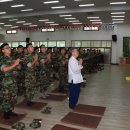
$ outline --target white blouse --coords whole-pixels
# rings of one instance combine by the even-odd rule
[[[69,60],[68,67],[68,74],[69,78],[68,76],[68,82],[71,83],[72,83],[72,79],[74,84],[75,84],[83,82],[83,78],[81,74],[81,70],[83,67],[83,66],[78,64],[78,60],[72,56]]]

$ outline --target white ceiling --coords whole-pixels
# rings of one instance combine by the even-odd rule
[[[51,4],[43,4],[44,1],[52,1],[50,0],[15,0],[8,2],[0,3],[0,12],[8,12],[5,14],[0,14],[0,23],[11,24],[13,26],[23,26],[23,23],[16,23],[16,21],[8,21],[11,19],[18,19],[18,21],[27,21],[24,23],[30,23],[40,25],[47,25],[43,22],[39,22],[38,20],[43,19],[49,19],[49,21],[52,21],[58,24],[70,24],[68,21],[70,20],[66,20],[62,17],[59,17],[59,15],[64,14],[70,14],[77,20],[82,23],[90,23],[89,19],[87,19],[88,15],[89,17],[94,16],[99,16],[102,22],[105,23],[112,23],[111,11],[112,12],[126,12],[125,17],[124,23],[130,23],[130,0],[87,0],[77,1],[79,2],[72,0],[58,0],[60,1],[59,3]],[[124,5],[111,5],[108,3],[113,2],[119,2],[125,1],[128,3]],[[79,4],[93,4],[94,2],[95,6],[91,7],[79,7]],[[64,9],[52,9],[50,8],[54,6],[66,6],[66,8]],[[24,7],[12,8],[11,5],[15,5],[18,4],[22,4],[26,5]],[[33,9],[33,11],[27,12],[21,12],[22,9]],[[0,27],[4,27],[4,24],[2,25],[0,25]]]

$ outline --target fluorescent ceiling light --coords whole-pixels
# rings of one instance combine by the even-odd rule
[[[79,24],[83,24],[81,23],[73,23],[72,24],[76,25]]]
[[[59,6],[55,7],[51,7],[52,9],[56,9],[65,8],[65,6]]]
[[[117,18],[124,18],[126,16],[112,16],[110,17]]]
[[[0,0],[0,2],[7,2],[12,1],[14,0]]]
[[[110,14],[125,14],[127,12],[113,12]]]
[[[53,26],[55,26],[60,24],[49,24]]]
[[[96,5],[94,4],[81,4],[83,5],[79,5],[79,7],[88,7]]]
[[[34,9],[24,9],[26,10],[21,10],[22,12],[31,11]]]
[[[0,23],[0,25],[4,24],[6,23]]]
[[[55,3],[59,3],[59,1],[47,1],[42,3],[46,4],[50,4]]]
[[[6,26],[13,26],[11,25],[3,25]]]
[[[114,21],[123,21],[125,19],[111,19]]]
[[[54,22],[44,22],[47,23],[51,23],[49,24],[54,23],[56,22]]]
[[[86,17],[89,19],[99,19],[101,17]]]
[[[39,25],[30,25],[30,27],[34,27]]]
[[[63,18],[67,20],[73,20],[77,18],[75,18]]]
[[[73,0],[76,1],[84,1],[82,0]]]
[[[100,19],[96,19],[94,20],[89,20],[93,22],[98,21],[102,21]]]
[[[61,17],[71,17],[73,15],[69,14],[67,15],[58,15]]]
[[[18,21],[15,23],[25,23],[25,21]]]
[[[13,5],[10,7],[21,7],[26,6],[24,4],[21,4],[17,5]]]
[[[9,19],[11,20],[7,20],[10,21],[17,21],[19,19]]]
[[[126,2],[111,2],[110,4],[112,5],[119,4],[126,4]]]
[[[22,24],[25,25],[31,25],[33,23],[24,23],[26,24]]]
[[[6,14],[6,12],[0,12],[0,14]]]
[[[44,22],[45,20],[45,22],[50,20],[48,19],[42,19],[44,20],[39,20],[37,21]]]
[[[72,21],[68,21],[73,23],[74,22],[79,22],[79,20],[74,20]]]
[[[20,26],[13,26],[10,28],[18,28]]]
[[[114,21],[113,24],[118,23],[124,23],[124,21]]]

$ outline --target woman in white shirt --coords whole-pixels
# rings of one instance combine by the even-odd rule
[[[68,69],[68,74],[69,78],[68,76],[69,88],[69,107],[72,109],[74,109],[78,101],[80,90],[80,83],[84,82],[83,81],[83,78],[81,74],[81,70],[83,67],[82,65],[83,61],[81,58],[78,62],[77,58],[79,54],[78,50],[74,48],[73,50],[72,48],[72,55],[70,59],[69,58]]]

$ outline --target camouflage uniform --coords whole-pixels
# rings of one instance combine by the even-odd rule
[[[33,54],[28,54],[24,56],[23,61],[23,62],[25,69],[25,79],[24,84],[26,89],[25,96],[27,102],[31,102],[35,95],[37,90],[36,85],[35,69],[35,67],[33,66],[31,66],[31,64],[33,60],[34,54],[32,53]]]
[[[64,87],[66,79],[66,73],[67,75],[66,71],[67,72],[66,68],[66,64],[63,64],[64,60],[65,62],[66,60],[65,56],[61,55],[60,55],[58,59],[59,67],[59,72],[58,70],[59,74],[59,91],[62,92],[64,91]]]
[[[16,74],[14,70],[14,69],[6,72],[2,72],[2,93],[3,101],[1,107],[3,110],[3,111],[7,112],[14,109],[14,106],[17,102],[17,94],[18,90],[16,80],[15,81]],[[11,57],[4,57],[4,55],[1,59],[0,64],[0,68],[3,69],[1,68],[5,66],[9,66],[11,65],[13,61]]]
[[[41,51],[38,55],[39,60],[40,74],[39,72],[40,79],[39,77],[40,83],[40,92],[43,93],[46,91],[47,91],[49,84],[48,77],[47,79],[47,74],[46,69],[47,71],[47,67],[46,63],[44,64],[43,65],[43,61],[47,59],[47,53],[42,53]]]
[[[23,92],[24,88],[23,89],[24,85],[24,79],[25,75],[24,77],[24,71],[22,62],[20,62],[20,64],[21,68],[18,70],[17,83],[19,93]],[[19,59],[17,58],[22,59],[23,59],[24,56],[23,53],[14,53],[13,56],[14,59]]]

